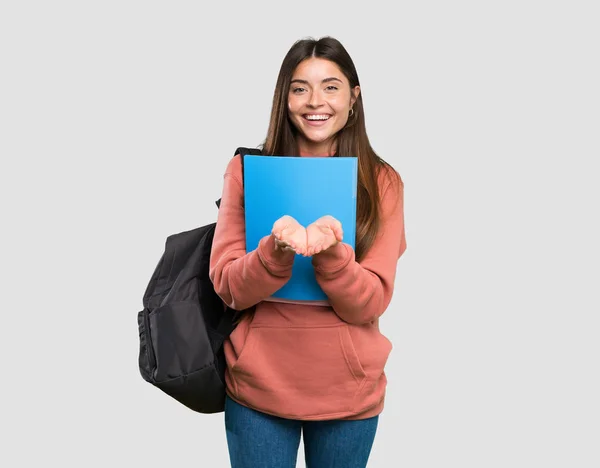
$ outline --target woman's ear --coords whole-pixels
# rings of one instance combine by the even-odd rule
[[[350,106],[352,107],[355,103],[361,91],[360,86],[356,85],[351,91],[351,101]]]

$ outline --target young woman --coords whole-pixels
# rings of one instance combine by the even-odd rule
[[[359,169],[357,204],[356,250],[342,240],[343,225],[329,215],[305,227],[287,215],[276,221],[271,234],[264,237],[254,251],[246,254],[241,161],[239,155],[231,160],[224,175],[224,186],[211,255],[210,276],[218,295],[233,309],[242,310],[256,306],[251,313],[246,314],[225,344],[227,395],[225,417],[227,439],[232,467],[295,468],[301,432],[304,436],[307,467],[365,467],[368,460],[385,397],[386,381],[384,369],[392,344],[379,330],[378,321],[392,299],[397,262],[406,248],[403,208],[403,182],[398,173],[374,152],[367,137],[360,84],[353,62],[342,44],[327,36],[319,40],[300,40],[293,45],[283,60],[275,90],[271,117],[263,155],[314,157],[357,156]],[[289,281],[296,254],[311,256],[318,283],[329,298],[327,307],[264,301]]]

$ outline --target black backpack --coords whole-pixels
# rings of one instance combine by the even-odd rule
[[[157,265],[143,297],[143,310],[138,312],[139,346],[139,370],[144,379],[187,407],[199,413],[216,413],[224,410],[225,392],[225,358],[223,350],[223,342],[234,329],[239,313],[226,306],[214,290],[209,274],[210,255],[216,222],[196,229],[167,236],[164,252]],[[238,148],[235,153],[243,156],[247,154],[261,155],[260,149]],[[215,203],[220,207],[220,199]]]

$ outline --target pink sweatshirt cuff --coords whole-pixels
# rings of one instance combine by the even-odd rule
[[[354,259],[354,252],[351,246],[342,242],[340,242],[325,251],[313,256],[312,263],[317,273],[324,273],[329,276],[340,272]]]
[[[257,250],[259,258],[266,269],[272,274],[276,276],[287,276],[291,274],[295,256],[295,252],[288,252],[279,250],[275,250],[275,243],[274,238],[271,234],[262,238],[259,242]]]

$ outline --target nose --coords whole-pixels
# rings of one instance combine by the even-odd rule
[[[311,93],[308,103],[310,107],[316,108],[322,105],[322,98],[321,93],[318,91],[320,90],[316,90]]]

